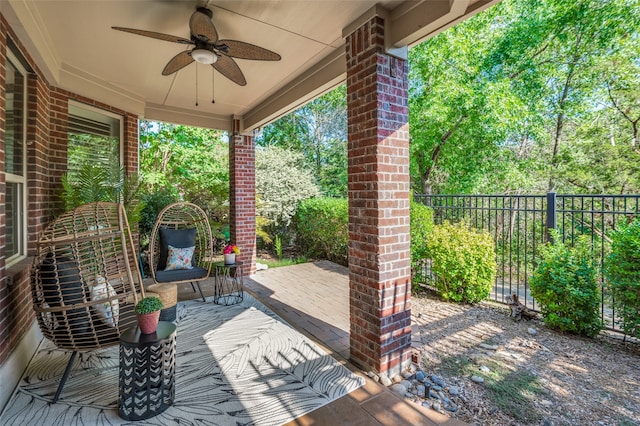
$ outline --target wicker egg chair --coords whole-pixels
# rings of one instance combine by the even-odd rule
[[[206,301],[199,283],[209,278],[211,269],[213,250],[213,239],[207,215],[202,209],[193,203],[179,202],[168,205],[160,212],[151,235],[149,247],[150,247],[149,264],[152,277],[155,283],[172,283],[176,284],[190,283],[195,293],[194,284],[197,285],[201,298]],[[177,249],[187,249],[188,263],[175,267],[170,263],[172,251]]]
[[[121,332],[137,324],[134,308],[140,297],[144,297],[144,291],[136,254],[124,207],[114,203],[92,203],[77,208],[58,217],[43,231],[37,244],[37,252],[33,263],[31,284],[33,304],[37,320],[43,335],[59,348],[73,351],[52,402],[57,401],[78,353],[118,345]]]

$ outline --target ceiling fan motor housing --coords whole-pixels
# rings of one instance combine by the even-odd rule
[[[192,50],[190,54],[193,59],[199,63],[206,64],[212,64],[216,62],[218,58],[216,53],[212,51],[205,49],[201,48],[197,48]]]

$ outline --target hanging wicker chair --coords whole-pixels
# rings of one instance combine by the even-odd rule
[[[42,232],[37,245],[37,253],[34,259],[31,282],[33,305],[42,334],[59,348],[69,350],[72,354],[53,400],[56,402],[78,353],[107,347],[118,344],[121,332],[137,324],[134,308],[140,297],[144,297],[144,291],[136,254],[124,207],[114,203],[92,203],[77,208],[58,217]]]
[[[204,302],[205,299],[199,282],[209,278],[211,269],[213,250],[213,239],[208,219],[205,212],[195,204],[186,202],[179,202],[168,205],[160,212],[150,238],[150,249],[149,264],[152,277],[155,283],[172,283],[176,284],[190,283],[195,292],[195,283]],[[179,265],[172,264],[171,259],[172,250],[185,249],[187,257],[187,264]]]

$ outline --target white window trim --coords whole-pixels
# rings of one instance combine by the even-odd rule
[[[27,127],[28,105],[27,91],[28,79],[28,73],[16,56],[7,48],[7,59],[16,70],[21,73],[24,79],[23,92],[24,105],[23,118],[22,147],[23,176],[5,172],[5,179],[7,183],[21,183],[20,195],[22,203],[20,215],[20,226],[17,253],[7,258],[5,264],[7,268],[18,262],[26,257],[27,252],[28,226],[27,215],[28,201],[27,172]]]

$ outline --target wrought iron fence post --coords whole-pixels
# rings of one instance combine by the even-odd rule
[[[553,243],[553,237],[550,231],[553,229],[556,229],[557,224],[556,219],[556,192],[548,192],[546,195],[546,204],[547,202],[546,211],[546,219],[545,240],[549,242]]]

